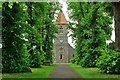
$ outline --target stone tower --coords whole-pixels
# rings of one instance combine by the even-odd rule
[[[57,62],[64,63],[65,62],[69,62],[69,61],[71,57],[74,53],[69,52],[72,51],[73,52],[74,51],[72,47],[68,44],[68,40],[67,33],[68,33],[67,28],[67,21],[62,11],[61,11],[58,16],[58,19],[56,24],[58,28],[59,32],[56,36],[58,38],[55,39],[54,46],[54,61]]]

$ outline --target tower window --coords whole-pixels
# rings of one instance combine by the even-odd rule
[[[63,46],[60,46],[59,48],[59,52],[63,52]]]
[[[63,47],[61,45],[60,50],[63,50]]]
[[[61,25],[60,30],[60,34],[63,34],[63,29]]]

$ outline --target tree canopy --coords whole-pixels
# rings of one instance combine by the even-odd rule
[[[4,2],[2,5],[2,11],[3,15],[2,21],[3,27],[2,31],[3,35],[2,34],[3,40],[2,39],[3,47],[2,62],[3,68],[3,72],[31,72],[30,67],[40,67],[46,63],[47,62],[52,63],[52,57],[53,51],[52,53],[53,47],[53,40],[55,37],[55,33],[57,33],[57,29],[53,21],[55,13],[57,15],[56,10],[60,9],[59,8],[59,6],[58,2],[50,3],[46,2],[42,3],[30,2],[22,2],[24,3],[18,2],[20,3],[12,2]]]
[[[110,66],[114,64],[108,65],[104,65],[107,63],[103,63],[106,61],[105,57],[107,57],[107,54],[112,54],[108,56],[110,57],[112,55],[114,55],[118,54],[115,60],[116,60],[119,58],[117,58],[119,54],[118,53],[108,49],[106,44],[106,40],[110,40],[112,32],[112,28],[111,26],[113,18],[113,14],[112,3],[108,2],[76,2],[72,3],[68,3],[69,5],[70,15],[69,15],[71,20],[72,20],[69,24],[68,28],[74,33],[71,35],[73,39],[76,43],[75,47],[76,51],[76,56],[71,61],[74,63],[79,64],[83,67],[94,67],[98,66],[101,70],[107,73],[119,73],[118,67],[117,67],[119,63],[118,64],[118,60],[114,65],[115,70],[112,70],[113,67],[111,67]],[[108,67],[112,68],[111,69],[107,69],[107,67]],[[111,60],[109,59],[108,63]],[[114,61],[114,60],[112,61],[113,63]]]

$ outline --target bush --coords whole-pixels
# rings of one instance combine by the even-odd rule
[[[71,58],[70,62],[74,64],[76,61],[77,55],[76,55],[72,58]]]
[[[34,50],[33,51],[33,52],[30,56],[30,61],[31,59],[30,63],[30,67],[33,68],[38,68],[42,66],[40,65],[44,64],[42,62],[44,54],[43,56],[42,53],[38,52],[40,51]]]
[[[80,61],[80,65],[83,67],[96,67],[96,62],[100,55],[101,55],[101,51],[98,49],[94,49],[96,50],[90,50],[90,52]]]
[[[22,72],[32,72],[30,68],[31,67],[23,67],[22,70],[23,68]]]
[[[26,49],[26,46],[24,45],[20,47],[24,48],[23,49],[15,51],[17,50],[15,49],[11,51],[6,50],[6,51],[3,49],[2,64],[3,67],[2,70],[3,73],[11,73],[26,72],[31,72],[31,69],[29,69],[29,70],[24,68],[24,67],[29,68],[29,57],[28,59],[29,56],[27,52],[28,51],[24,49]],[[18,54],[17,51],[18,51],[20,52]],[[13,51],[14,51],[16,52],[12,52]],[[8,54],[9,52],[9,56]]]
[[[96,62],[99,57],[100,55],[101,57],[101,49],[102,51],[105,47],[106,49],[106,38],[104,30],[103,30],[97,26],[95,29],[96,30],[86,31],[85,29],[84,34],[90,35],[93,34],[92,37],[88,36],[90,37],[86,37],[81,40],[82,41],[78,43],[80,44],[76,46],[76,50],[78,58],[76,58],[75,63],[79,64],[83,67],[96,67]]]
[[[102,55],[98,60],[97,65],[100,70],[105,73],[120,73],[120,53],[118,52],[117,52],[110,50],[106,50],[108,51],[104,51]]]
[[[91,58],[91,54],[87,54],[80,62],[80,65],[83,67],[93,67],[94,63],[94,62]]]
[[[107,47],[110,49],[115,50],[115,42],[111,41],[113,42],[109,43],[109,45]]]

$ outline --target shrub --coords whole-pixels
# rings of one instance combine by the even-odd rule
[[[42,62],[44,58],[43,59],[44,54],[42,52],[40,53],[39,51],[35,50],[33,50],[33,52],[30,56],[30,61],[31,59],[30,64],[31,69],[32,68],[36,68],[41,67],[41,65],[44,63]]]
[[[80,61],[80,65],[83,67],[96,67],[96,62],[100,55],[101,55],[101,51],[98,49],[94,49],[96,50],[90,50],[90,52]]]
[[[26,46],[24,45],[22,46],[21,44],[22,49],[21,50],[15,49],[11,51],[6,50],[6,51],[3,49],[2,64],[3,65],[2,72],[5,73],[10,73],[25,72],[31,72],[31,69],[28,70],[27,68],[29,68],[29,60],[28,56],[29,56],[27,52],[28,51],[24,49],[26,49]],[[19,53],[16,52],[19,51]],[[26,68],[27,69],[24,68],[25,66]]]
[[[115,42],[111,41],[113,42],[109,43],[109,45],[107,45],[108,48],[114,50],[115,50]]]
[[[118,52],[117,52],[110,50],[106,50],[108,51],[104,51],[101,57],[98,59],[97,64],[98,68],[103,72],[106,73],[120,73],[120,53]]]
[[[77,62],[76,61],[77,55],[76,55],[72,58],[71,58],[70,62],[73,63]]]

